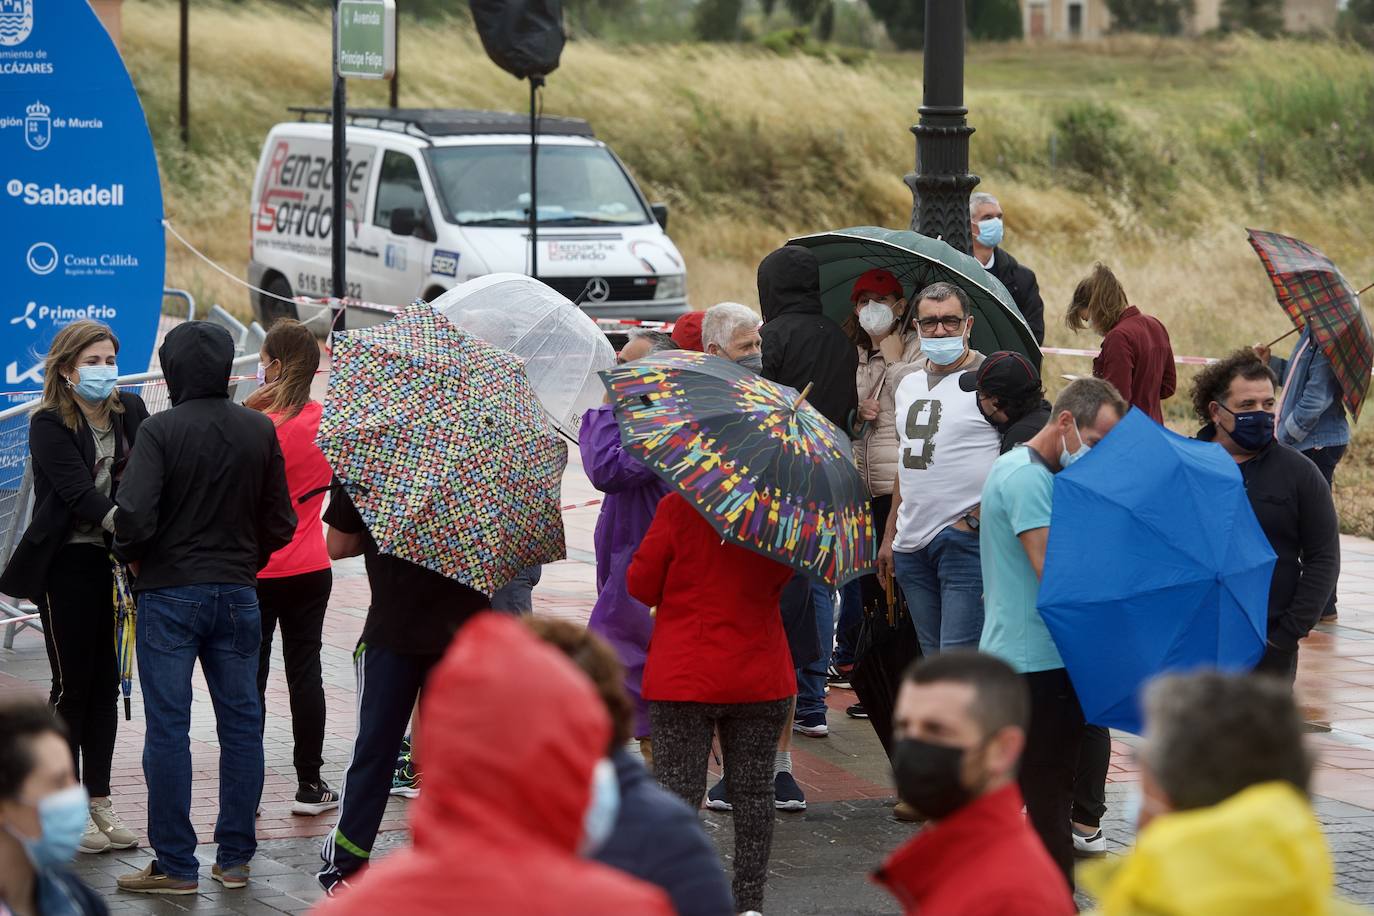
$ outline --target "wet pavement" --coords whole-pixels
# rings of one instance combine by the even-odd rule
[[[768,914],[871,914],[899,912],[892,900],[868,881],[868,873],[914,829],[890,818],[892,793],[882,750],[866,722],[846,718],[843,709],[855,700],[849,691],[834,690],[830,698],[830,737],[795,739],[795,775],[809,797],[808,812],[778,815],[766,908]],[[1353,899],[1374,904],[1374,542],[1344,537],[1339,622],[1320,626],[1303,644],[1298,687],[1319,757],[1314,800],[1333,852],[1339,886]],[[199,896],[150,898],[115,891],[114,877],[147,864],[147,850],[77,857],[79,873],[105,894],[115,912],[275,913],[304,911],[320,896],[314,878],[320,837],[332,828],[332,814],[307,819],[289,814],[295,789],[288,701],[278,639],[267,693],[266,780],[252,884],[247,890],[227,891],[208,879],[213,847],[201,849],[202,877]],[[360,559],[337,563],[322,658],[328,712],[324,776],[337,787],[341,783],[354,731],[354,685],[351,654],[362,626],[370,593]],[[548,566],[535,593],[536,613],[584,622],[594,601],[592,534],[598,509],[592,505],[565,512],[570,559]],[[197,672],[192,722],[193,820],[203,843],[209,843],[217,810],[217,747],[212,709],[203,678]],[[114,803],[132,828],[146,830],[146,796],[141,767],[142,709],[136,686],[133,722],[120,722],[113,783]],[[50,673],[39,633],[20,632],[12,651],[0,650],[0,693],[45,693]],[[1119,818],[1120,802],[1138,773],[1126,738],[1115,741],[1108,793],[1110,808],[1104,827],[1115,851],[1129,845],[1132,830]],[[377,857],[405,842],[405,800],[393,798],[388,806]],[[564,503],[577,504],[598,497],[582,473],[573,453],[564,487]],[[705,812],[707,830],[727,857],[733,847],[729,816]]]

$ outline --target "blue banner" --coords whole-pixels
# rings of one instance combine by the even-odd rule
[[[0,0],[0,237],[0,392],[29,391],[41,387],[43,358],[53,337],[64,325],[86,317],[109,323],[120,340],[119,365],[123,374],[145,371],[149,366],[159,320],[165,261],[162,198],[156,157],[142,106],[118,51],[87,0]]]

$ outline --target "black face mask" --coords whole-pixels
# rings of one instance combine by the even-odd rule
[[[1234,428],[1229,433],[1231,439],[1238,447],[1247,452],[1258,452],[1274,438],[1275,418],[1274,414],[1263,410],[1236,412],[1232,411],[1225,405],[1218,402],[1219,406],[1234,418]]]
[[[937,820],[949,816],[970,802],[975,794],[963,785],[962,777],[963,762],[967,749],[959,747],[935,744],[911,737],[897,741],[893,754],[892,765],[899,797],[927,817]]]

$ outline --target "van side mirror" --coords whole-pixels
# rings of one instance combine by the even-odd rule
[[[669,208],[666,203],[656,203],[651,205],[651,211],[655,220],[665,232],[668,227]]]
[[[413,235],[417,226],[416,216],[414,210],[408,207],[397,207],[390,213],[390,232],[395,235],[404,236]]]

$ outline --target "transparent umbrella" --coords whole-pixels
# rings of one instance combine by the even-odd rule
[[[456,326],[523,359],[526,376],[554,428],[575,442],[583,413],[603,402],[606,391],[597,373],[614,365],[615,352],[593,320],[562,295],[536,279],[517,274],[499,273],[477,278],[453,288],[433,301],[433,307]]]

